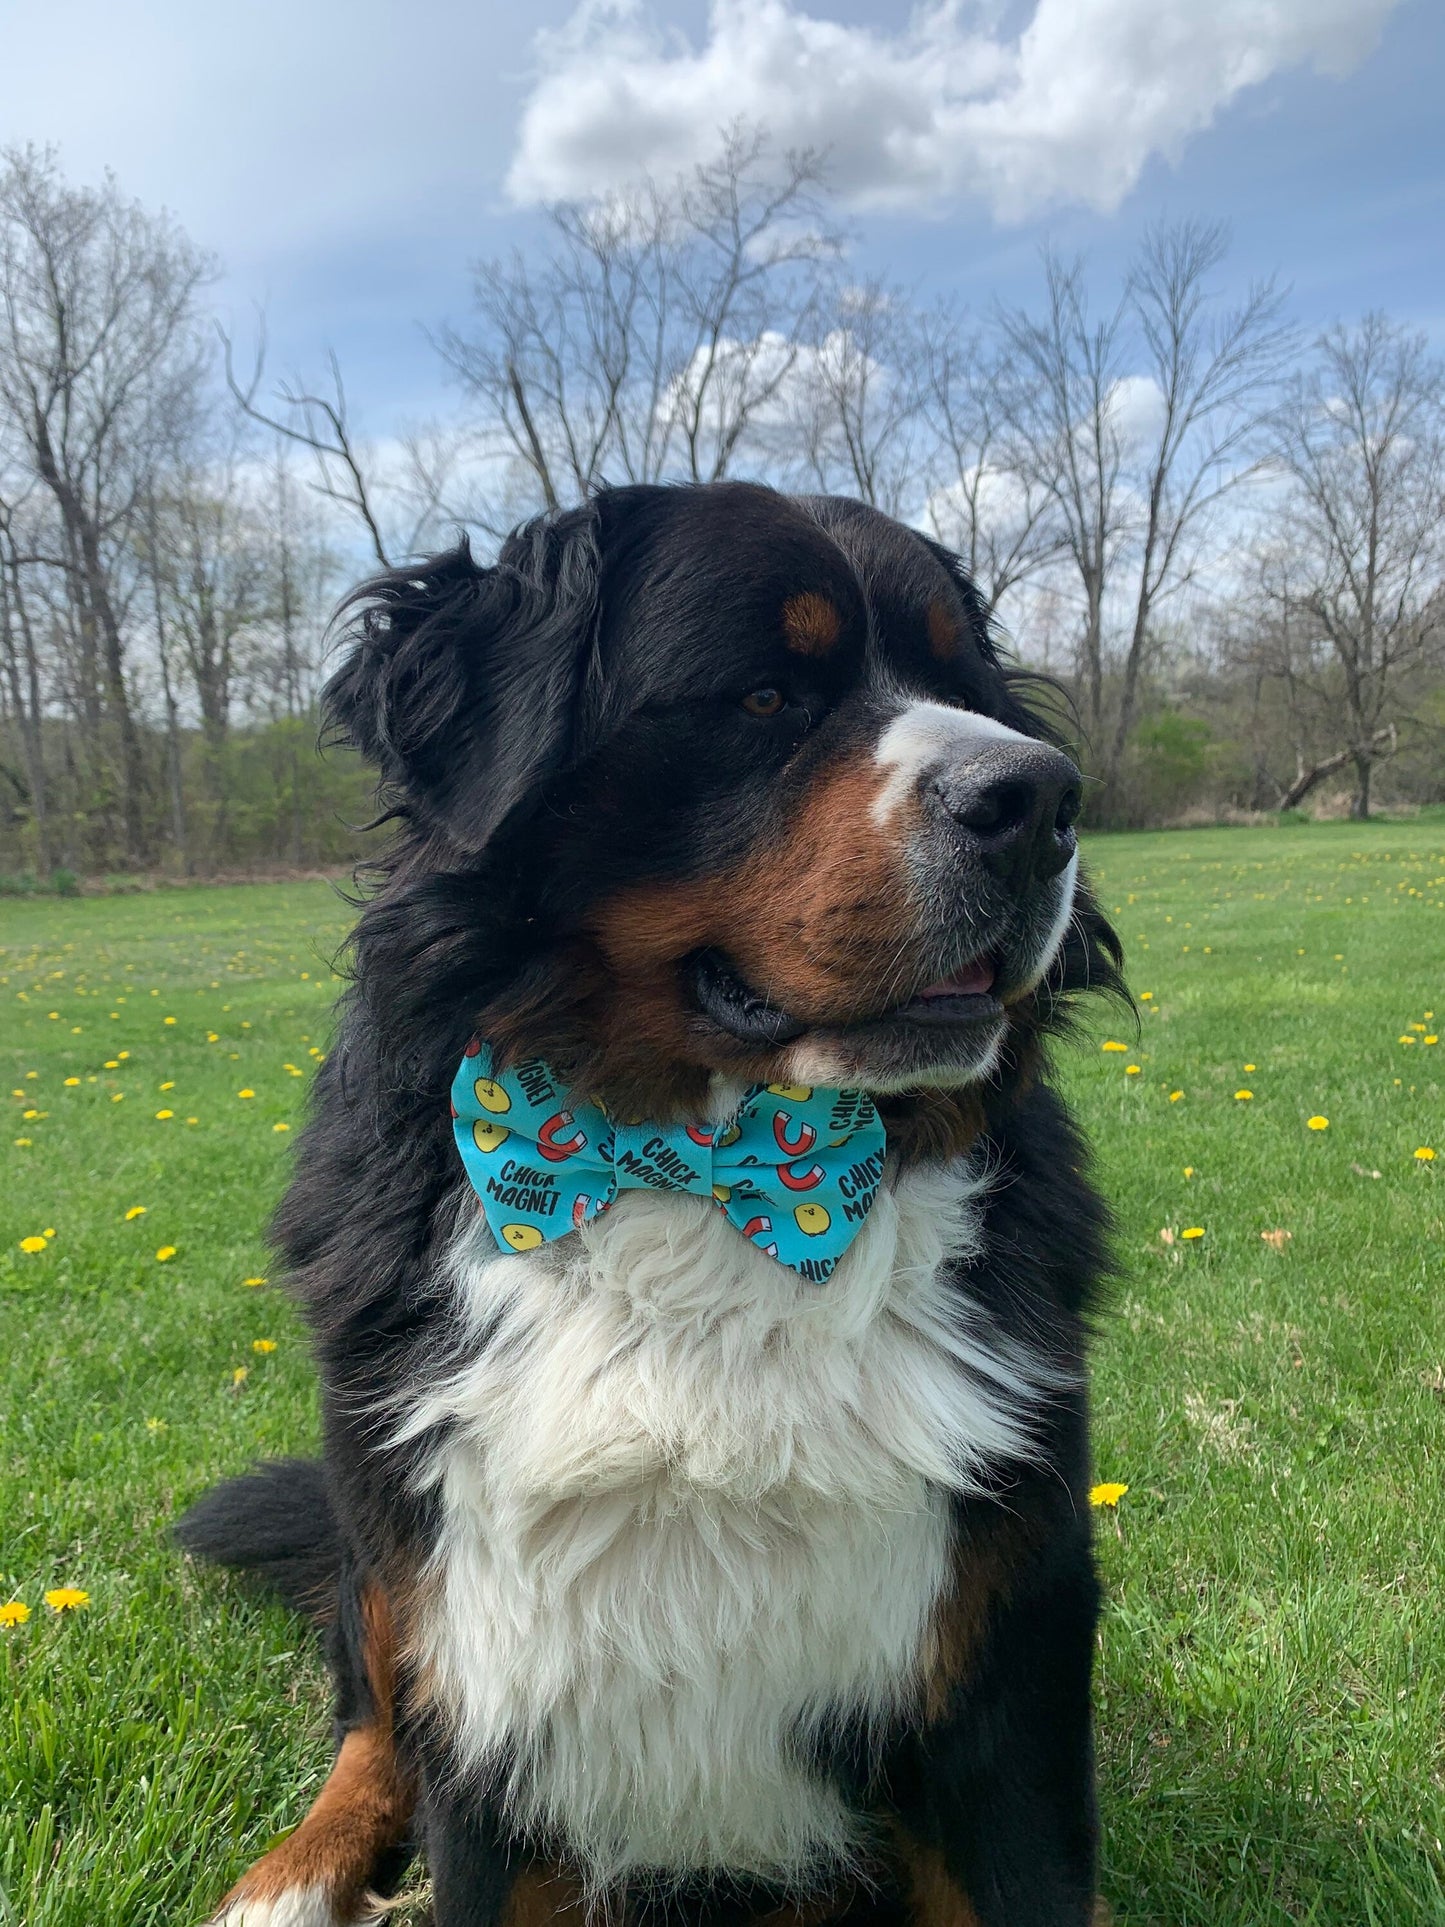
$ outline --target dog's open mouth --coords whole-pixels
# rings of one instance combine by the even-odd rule
[[[1005,1012],[994,990],[997,969],[990,958],[979,959],[950,976],[928,984],[903,1003],[847,1024],[815,1025],[801,1021],[751,987],[718,950],[706,950],[691,958],[688,968],[693,996],[702,1014],[738,1041],[755,1047],[778,1047],[819,1028],[834,1036],[873,1034],[896,1025],[963,1030],[997,1022]]]

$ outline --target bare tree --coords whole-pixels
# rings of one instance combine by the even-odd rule
[[[1139,678],[1150,639],[1151,619],[1161,598],[1181,586],[1192,568],[1191,540],[1226,493],[1256,471],[1264,449],[1259,430],[1273,402],[1284,361],[1295,345],[1295,331],[1282,320],[1282,297],[1272,279],[1252,286],[1239,305],[1223,309],[1209,291],[1208,279],[1228,251],[1226,231],[1218,225],[1189,221],[1147,233],[1129,277],[1128,297],[1141,340],[1145,373],[1157,396],[1158,426],[1146,443],[1136,483],[1144,498],[1133,577],[1133,607],[1112,741],[1105,768],[1106,781],[1116,776],[1136,712]]]
[[[160,522],[153,487],[147,494],[144,534],[147,567],[151,588],[157,656],[166,716],[167,780],[170,802],[172,840],[183,871],[189,875],[191,866],[188,837],[179,706],[173,660],[171,635],[165,604]]]
[[[446,327],[436,337],[440,351],[490,434],[488,449],[498,473],[495,534],[522,510],[580,499],[602,481],[715,480],[732,472],[750,435],[784,390],[813,324],[817,266],[837,255],[838,237],[824,219],[817,162],[807,153],[773,158],[762,136],[734,129],[725,134],[718,159],[665,187],[651,181],[597,204],[558,204],[549,214],[554,246],[539,271],[519,256],[480,265],[475,286],[479,325],[470,334]]]
[[[247,496],[234,444],[208,460],[189,460],[170,476],[156,527],[158,547],[152,561],[163,585],[173,624],[181,642],[199,709],[203,738],[213,758],[222,750],[230,725],[239,638],[262,616],[270,588],[268,555],[254,509]]]
[[[1010,366],[998,343],[945,308],[925,317],[921,329],[921,411],[928,438],[925,516],[934,536],[960,555],[988,609],[995,610],[1009,591],[1034,576],[1064,551],[1064,523],[1057,511],[1054,478],[1042,479],[1045,469],[1010,432],[1010,399],[1022,413],[1021,401],[1009,391],[1025,378],[1022,370]]]
[[[1123,304],[1099,321],[1091,315],[1081,261],[1066,265],[1052,252],[1045,254],[1046,308],[1038,317],[1016,309],[997,316],[1007,364],[1001,399],[1011,449],[1010,464],[1032,493],[1045,497],[1058,524],[1060,543],[1077,573],[1085,601],[1076,664],[1086,730],[1096,745],[1102,737],[1104,719],[1105,597],[1127,529],[1128,509],[1123,479],[1124,451],[1115,397],[1123,372]]]
[[[99,190],[69,188],[61,179],[52,154],[11,150],[0,170],[0,412],[27,453],[35,475],[54,504],[80,644],[81,695],[89,723],[98,726],[102,700],[119,740],[126,851],[136,863],[147,857],[145,758],[126,678],[125,639],[115,557],[124,553],[147,475],[170,435],[177,398],[191,389],[200,374],[194,308],[209,265],[171,222],[125,200],[111,179]]]
[[[1307,621],[1335,675],[1312,674],[1321,698],[1332,699],[1348,739],[1334,766],[1354,764],[1354,816],[1370,815],[1372,769],[1394,747],[1394,730],[1414,679],[1442,656],[1441,572],[1445,562],[1445,373],[1423,337],[1372,313],[1353,329],[1338,324],[1319,339],[1319,365],[1295,380],[1277,416],[1280,461],[1290,481],[1289,542],[1294,562],[1279,591],[1288,618]]]
[[[825,325],[817,340],[795,359],[786,387],[780,467],[798,466],[809,485],[824,491],[842,491],[895,515],[914,509],[920,483],[914,458],[923,392],[924,344],[919,323],[907,295],[878,276],[863,283],[844,284],[819,304],[819,318]]]
[[[369,473],[369,460],[352,427],[341,367],[334,350],[328,352],[329,394],[300,380],[280,382],[275,390],[275,414],[257,400],[264,378],[267,347],[264,317],[259,325],[252,370],[244,385],[235,373],[233,344],[224,331],[218,331],[223,345],[226,382],[235,403],[247,418],[275,436],[308,450],[314,460],[313,488],[320,496],[348,511],[362,523],[375,559],[383,570],[394,565],[383,535],[376,478]]]
[[[1118,306],[1101,322],[1091,319],[1081,268],[1046,256],[1047,307],[1038,319],[1016,311],[999,318],[1014,369],[1005,400],[1016,470],[1050,498],[1083,593],[1084,613],[1079,654],[1085,718],[1106,783],[1117,775],[1133,722],[1159,604],[1190,581],[1208,519],[1227,494],[1257,470],[1263,451],[1262,427],[1295,336],[1282,319],[1282,298],[1271,280],[1253,287],[1236,307],[1223,306],[1208,285],[1228,246],[1220,226],[1188,221],[1147,233]],[[1111,666],[1108,628],[1116,611],[1123,631],[1112,719],[1106,719],[1105,675]]]
[[[26,775],[27,799],[33,828],[36,870],[43,877],[52,869],[49,829],[49,797],[43,743],[43,700],[37,644],[19,559],[14,510],[10,503],[0,498],[0,642],[10,706],[18,724]]]

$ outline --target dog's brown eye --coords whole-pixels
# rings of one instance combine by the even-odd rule
[[[786,698],[783,692],[776,687],[766,686],[750,692],[742,701],[742,707],[749,715],[764,719],[776,716],[786,707]]]

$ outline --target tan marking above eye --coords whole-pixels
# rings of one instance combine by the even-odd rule
[[[930,649],[934,657],[941,661],[950,660],[958,651],[960,643],[960,625],[955,615],[942,599],[934,599],[929,605],[926,614],[926,623]]]
[[[782,609],[782,628],[787,646],[797,653],[811,657],[825,655],[836,645],[842,632],[842,617],[837,607],[827,596],[815,591],[807,591],[793,595],[784,602]]]

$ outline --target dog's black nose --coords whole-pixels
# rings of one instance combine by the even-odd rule
[[[1071,759],[1059,750],[1037,741],[992,745],[961,763],[947,767],[935,776],[932,787],[933,804],[950,820],[954,833],[967,841],[988,871],[1000,881],[1018,889],[1049,879],[1064,869],[1076,850],[1074,824],[1082,803],[1082,775]]]

